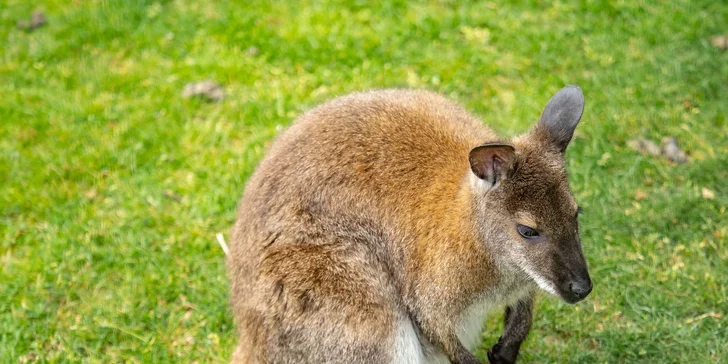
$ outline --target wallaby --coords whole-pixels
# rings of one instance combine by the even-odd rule
[[[350,363],[373,364],[398,363],[481,363],[471,351],[478,343],[486,315],[493,308],[505,305],[505,327],[501,338],[487,354],[490,363],[513,363],[532,323],[532,297],[538,287],[572,304],[585,298],[593,288],[579,238],[577,217],[579,209],[568,186],[564,154],[583,112],[584,98],[580,87],[568,86],[556,93],[546,106],[537,125],[529,132],[507,142],[462,108],[443,97],[427,91],[389,90],[356,93],[335,99],[304,114],[277,138],[248,182],[242,198],[233,231],[227,264],[231,285],[231,299],[240,338],[232,363]]]

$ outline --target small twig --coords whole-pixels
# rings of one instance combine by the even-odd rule
[[[179,203],[180,202],[182,201],[182,197],[178,194],[170,190],[166,190],[162,193],[164,197]]]
[[[225,241],[224,237],[222,233],[217,233],[216,236],[218,242],[224,252],[225,256],[229,255],[229,250],[228,246]]]
[[[702,320],[706,318],[711,317],[717,320],[722,318],[722,314],[713,312],[709,312],[695,317],[694,318],[690,318],[685,321],[686,324],[690,324],[690,323]]]

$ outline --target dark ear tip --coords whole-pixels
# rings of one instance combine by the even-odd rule
[[[584,98],[584,95],[582,90],[579,86],[575,85],[571,84],[573,85],[568,85],[560,90],[558,93],[563,93],[569,96],[571,96],[575,97],[583,102]]]
[[[579,122],[584,111],[585,103],[584,95],[580,87],[576,85],[568,85],[557,92],[549,101],[542,113],[539,123],[541,130],[545,131],[552,143],[561,150],[565,150],[573,135],[574,130]]]

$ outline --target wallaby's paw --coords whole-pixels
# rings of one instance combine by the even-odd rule
[[[512,364],[516,362],[517,352],[515,353],[502,346],[500,340],[499,342],[490,349],[487,354],[488,359],[491,364]]]
[[[487,352],[488,359],[491,364],[511,364],[515,363],[515,361],[511,361],[497,353],[494,353],[492,350]]]

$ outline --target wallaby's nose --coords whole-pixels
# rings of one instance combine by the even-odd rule
[[[585,281],[581,279],[573,281],[569,283],[569,288],[572,294],[579,300],[585,298],[592,291],[593,285],[592,281],[588,277]]]

